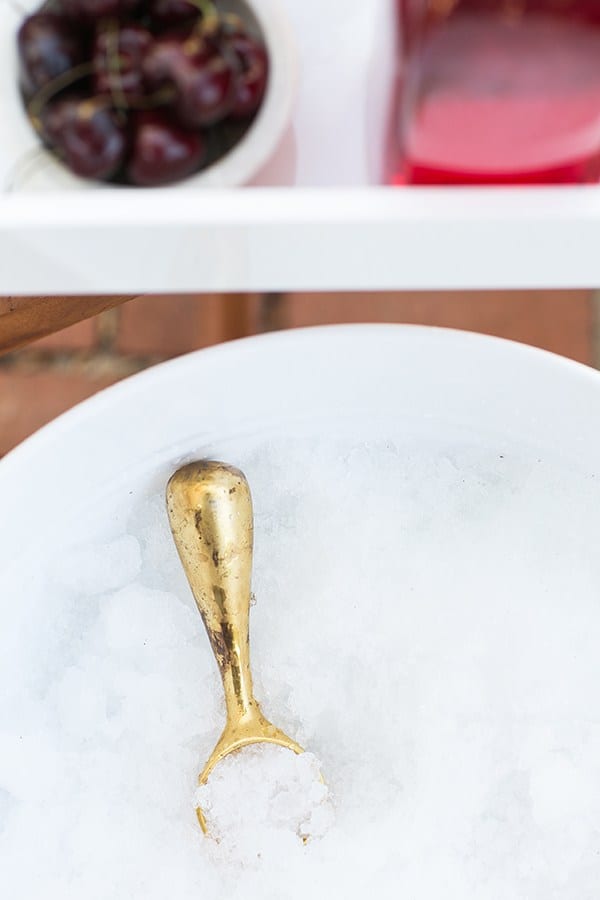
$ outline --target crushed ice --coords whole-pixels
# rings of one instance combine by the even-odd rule
[[[270,747],[251,748],[222,762],[199,797],[221,841],[203,839],[193,813],[197,777],[224,724],[222,689],[205,633],[170,538],[162,493],[139,477],[133,501],[120,496],[102,519],[114,523],[112,538],[90,539],[80,518],[74,531],[80,546],[14,577],[0,573],[0,760],[0,869],[10,900],[127,897],[227,900],[297,900],[327,896],[467,900],[596,900],[600,878],[600,553],[600,479],[498,446],[295,445],[281,441],[232,458],[248,475],[255,501],[255,572],[251,630],[256,692],[266,714],[310,752],[302,756]],[[316,837],[305,845],[297,837],[306,831]]]

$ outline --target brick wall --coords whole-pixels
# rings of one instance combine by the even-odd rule
[[[595,300],[590,292],[541,292],[446,293],[322,294],[142,297],[0,358],[0,456],[32,432],[63,411],[106,386],[159,361],[219,342],[266,331],[316,324],[365,321],[423,323],[478,331],[529,343],[592,365],[597,363],[595,347]]]

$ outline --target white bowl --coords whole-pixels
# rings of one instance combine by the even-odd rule
[[[287,19],[277,0],[223,0],[218,8],[239,14],[255,33],[261,34],[268,50],[270,65],[268,87],[259,113],[243,138],[222,158],[201,172],[170,187],[177,189],[204,187],[232,187],[248,182],[274,153],[290,120],[295,94],[297,73],[295,44]],[[10,0],[0,0],[0,112],[3,124],[0,151],[0,190],[56,190],[90,188],[111,189],[110,185],[81,179],[70,172],[42,147],[26,116],[18,86],[18,68],[15,37],[24,13]],[[41,5],[39,0],[24,0],[23,9],[32,12]]]
[[[106,390],[48,425],[0,462],[1,521],[0,562],[0,668],[8,702],[46,670],[47,633],[53,628],[68,667],[78,620],[63,630],[63,610],[52,581],[53,564],[71,565],[77,544],[96,544],[129,530],[140,536],[150,525],[146,498],[163,495],[166,479],[183,459],[211,454],[239,465],[246,454],[272,437],[325,438],[344,435],[355,441],[392,441],[399,448],[398,465],[402,471],[402,446],[421,446],[421,438],[441,444],[450,469],[457,446],[480,441],[494,453],[528,459],[527,471],[555,458],[582,475],[577,490],[597,473],[600,456],[600,374],[548,353],[488,337],[435,329],[395,326],[350,326],[285,332],[227,344],[160,365]],[[123,890],[111,878],[111,854],[138,859],[143,840],[133,832],[125,855],[117,844],[105,857],[93,857],[103,876],[93,895],[121,900],[147,895]],[[34,822],[18,819],[28,870],[44,880],[43,839],[34,837],[47,827],[38,806]],[[385,616],[374,621],[368,615],[361,621],[392,636],[412,599],[395,588],[384,592]],[[399,858],[411,857],[411,847],[401,846],[383,814],[380,823],[360,822],[355,835],[357,846],[388,841]],[[24,721],[30,733],[24,770],[41,794],[53,784],[52,759],[35,760],[34,722]],[[531,632],[544,643],[546,614],[552,631],[552,610],[541,593],[533,616],[525,592],[516,591],[517,610],[521,601],[526,638]],[[453,545],[450,534],[441,534],[449,542],[455,578],[468,580],[476,561],[471,540]],[[595,558],[596,533],[570,520],[569,495],[564,496],[564,520],[571,540]],[[363,852],[350,850],[344,866],[345,898],[365,897],[365,882],[353,877]],[[281,885],[268,870],[245,895],[251,900],[282,896]],[[532,656],[527,639],[518,651],[501,643],[492,659],[500,669]],[[493,624],[498,609],[489,595],[476,592],[474,614]],[[330,879],[315,879],[311,895],[316,900],[330,898],[341,875],[339,866]],[[359,647],[352,647],[352,691],[369,693],[369,677],[361,678]],[[319,672],[305,671],[317,691],[328,690],[327,670],[338,661],[330,651]],[[90,832],[66,816],[65,831],[84,835],[76,852],[86,861]],[[62,858],[50,867],[57,876],[48,896],[65,898],[73,884],[61,884]],[[590,663],[589,684],[597,682],[597,644],[591,634],[583,655]],[[551,566],[552,541],[535,542],[537,567]],[[567,617],[576,620],[580,611],[576,589],[563,595]],[[284,590],[278,598],[277,617],[298,616]],[[372,535],[392,556],[399,551],[393,534]],[[86,775],[111,797],[111,778],[95,772]],[[84,726],[97,709],[83,693],[80,700]],[[438,557],[425,529],[419,533],[434,569]],[[394,874],[383,867],[377,877],[390,879],[382,897],[395,896]],[[169,856],[161,873],[168,880],[174,858],[180,869],[191,857]],[[443,623],[454,615],[442,597],[434,619]],[[560,631],[556,655],[578,653]],[[23,896],[17,876],[8,874],[8,896]],[[432,841],[428,864],[433,870],[444,849]],[[316,529],[327,551],[327,513],[319,497],[324,530]],[[150,549],[162,573],[166,559],[155,540]],[[553,846],[540,831],[540,858],[546,859]],[[410,895],[433,900],[445,894],[425,888]],[[435,497],[429,513],[443,522],[442,502]],[[341,649],[344,624],[336,615],[333,625]],[[342,759],[353,736],[339,731]],[[543,535],[545,505],[538,497],[538,527]],[[596,603],[580,621],[600,622]],[[473,527],[486,503],[485,477]],[[309,590],[314,560],[306,559],[305,577]],[[187,833],[179,810],[170,825]],[[424,805],[426,819],[434,809],[435,790]],[[591,725],[598,709],[587,709],[581,721]],[[63,772],[71,759],[57,743]],[[357,515],[370,498],[368,493],[357,496]],[[191,828],[186,852],[197,858]],[[520,486],[508,479],[502,499]],[[42,719],[57,715],[50,699]],[[413,689],[396,685],[400,699]],[[510,540],[511,521],[500,520]],[[455,654],[464,655],[466,646],[453,644]],[[11,755],[21,766],[22,747]],[[455,832],[448,826],[448,843],[455,843]],[[416,648],[412,664],[417,667],[421,647]],[[164,516],[163,499],[153,515]],[[511,699],[503,695],[496,702],[510,706]],[[476,484],[485,470],[470,473]],[[384,743],[376,730],[372,746]],[[277,469],[270,483],[277,494]],[[518,557],[524,550],[519,544],[511,549]],[[578,895],[592,890],[589,879]],[[294,501],[285,510],[294,519]],[[409,790],[401,801],[412,802]],[[501,844],[501,860],[509,857]],[[365,565],[366,556],[351,565]],[[504,556],[490,564],[504,565]]]

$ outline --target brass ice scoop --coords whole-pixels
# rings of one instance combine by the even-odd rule
[[[207,631],[223,682],[226,706],[226,725],[198,780],[204,785],[215,766],[226,756],[250,744],[264,742],[278,744],[299,754],[304,751],[298,744],[265,718],[254,695],[249,655],[249,616],[253,543],[253,513],[249,486],[242,472],[223,463],[211,461],[199,461],[181,467],[170,479],[167,488],[167,505],[171,528],[178,552]],[[205,834],[208,828],[202,810],[197,809],[198,819]]]

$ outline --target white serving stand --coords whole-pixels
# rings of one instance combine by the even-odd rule
[[[273,158],[247,188],[198,190],[186,185],[172,189],[138,190],[57,183],[50,191],[32,179],[0,197],[0,295],[118,293],[423,289],[586,288],[600,287],[600,186],[503,189],[423,189],[381,186],[385,149],[389,144],[393,76],[397,51],[396,0],[279,0],[289,15],[299,49],[300,81],[292,123]],[[4,73],[14,71],[14,32],[19,20],[9,0],[0,0],[0,53]],[[0,120],[15,113],[15,98],[0,95]],[[2,128],[3,141],[12,141]]]

